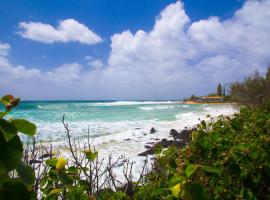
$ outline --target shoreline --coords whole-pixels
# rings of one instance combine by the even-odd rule
[[[155,149],[157,145],[160,145],[162,149],[165,149],[172,145],[176,146],[177,148],[186,146],[189,142],[191,133],[203,119],[208,123],[212,120],[216,120],[219,115],[232,116],[236,111],[231,105],[227,106],[216,107],[213,109],[206,109],[203,107],[202,111],[198,113],[194,112],[185,113],[175,121],[157,122],[152,121],[146,124],[145,123],[137,124],[130,129],[115,133],[94,138],[81,138],[76,136],[76,130],[72,130],[72,122],[69,127],[71,139],[72,142],[77,142],[73,146],[75,150],[75,155],[80,159],[84,158],[83,150],[88,149],[87,142],[91,142],[90,149],[98,152],[98,155],[96,165],[101,165],[100,170],[106,170],[110,162],[115,164],[111,168],[111,172],[117,181],[119,181],[119,187],[123,187],[126,183],[126,178],[123,172],[127,167],[132,165],[131,180],[136,182],[140,177],[143,169],[149,172],[152,168],[155,161]],[[38,151],[34,158],[33,162],[44,162],[46,158],[44,160],[40,157],[47,154],[57,157],[61,156],[67,159],[70,164],[74,162],[68,143],[67,136],[60,141],[55,142],[51,141],[52,147],[49,142],[47,143],[43,143],[41,144],[37,141],[35,148]],[[81,163],[85,164],[85,159]],[[126,128],[121,126],[122,130]],[[211,117],[207,116],[209,113]],[[128,124],[129,122],[123,122]]]
[[[195,104],[204,105],[205,103],[205,105],[209,104],[214,105],[235,105],[235,103],[227,102],[203,102],[189,101],[184,101],[180,103],[182,104],[186,104],[190,105]]]

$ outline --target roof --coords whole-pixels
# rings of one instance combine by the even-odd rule
[[[202,99],[222,99],[224,97],[220,96],[203,96]]]

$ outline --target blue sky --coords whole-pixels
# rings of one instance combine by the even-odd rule
[[[217,82],[224,83],[237,80],[256,69],[263,72],[270,61],[266,53],[269,42],[265,32],[269,27],[265,22],[258,19],[269,17],[269,0],[245,2],[241,0],[189,0],[177,1],[165,0],[161,1],[147,0],[142,1],[76,0],[41,1],[21,0],[6,0],[1,2],[0,9],[0,45],[0,77],[4,77],[0,83],[0,93],[10,92],[28,99],[175,99],[184,97],[192,93],[199,94],[207,93],[214,89]],[[256,52],[240,53],[248,48],[259,49],[260,44],[264,45]],[[67,34],[58,30],[64,23],[69,27]],[[251,31],[249,37],[244,36],[239,39],[239,34]],[[190,76],[193,84],[188,81],[179,80]],[[209,71],[208,67],[216,64],[221,65]],[[159,80],[150,80],[152,72]],[[229,30],[228,35],[232,34],[231,38],[227,38],[224,30]],[[240,64],[240,60],[247,57],[251,58]],[[51,32],[45,30],[49,25]],[[244,68],[235,73],[240,66]],[[144,34],[135,34],[141,30]],[[62,77],[66,73],[71,76]],[[205,78],[200,75],[206,73]],[[35,82],[35,88],[31,83]]]
[[[58,0],[54,2],[41,0],[36,1],[34,0],[7,0],[0,5],[0,11],[1,15],[0,22],[0,27],[5,27],[0,33],[0,41],[9,43],[13,49],[10,55],[10,59],[14,64],[18,64],[46,69],[53,68],[64,63],[78,61],[89,55],[99,58],[106,61],[110,50],[110,37],[115,33],[128,29],[134,32],[140,29],[148,31],[152,28],[155,18],[161,10],[174,1],[170,0],[164,0],[160,1],[150,0],[137,1],[129,0],[128,1],[122,0],[113,1],[107,0]],[[57,21],[72,18],[73,18],[89,27],[101,36],[105,40],[102,43],[92,46],[75,43],[61,44],[44,44],[22,38],[15,33],[18,31],[18,24],[23,21],[36,21],[53,25],[57,25]],[[232,15],[235,10],[241,6],[243,2],[238,0],[225,0],[221,1],[211,0],[187,0],[184,1],[187,14],[190,16],[191,20],[205,19],[211,16],[218,16],[222,18],[226,18]]]

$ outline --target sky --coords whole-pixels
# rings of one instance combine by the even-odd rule
[[[179,1],[167,0],[118,0],[114,1],[104,0],[59,0],[55,1],[37,0],[1,0],[0,13],[0,95],[10,93],[20,97],[24,100],[119,100],[148,100],[181,99],[192,94],[203,95],[214,92],[219,82],[224,85],[234,81],[239,81],[256,70],[263,74],[270,62],[270,0],[183,0]]]

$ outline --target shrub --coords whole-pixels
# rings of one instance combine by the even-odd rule
[[[265,77],[262,77],[257,71],[252,75],[251,75],[243,80],[245,81],[232,83],[230,87],[231,100],[240,104],[243,105],[254,107],[261,107],[266,104],[269,104],[270,100],[270,67],[269,67]]]
[[[20,100],[19,98],[15,98],[11,95],[7,95],[1,98],[1,102],[6,110],[1,112],[0,113],[0,199],[36,199],[36,195],[32,187],[35,181],[35,177],[33,169],[22,161],[23,151],[23,145],[18,134],[19,132],[27,135],[31,136],[35,135],[36,131],[36,126],[30,122],[26,120],[22,119],[6,119],[9,112],[18,105]]]
[[[147,184],[140,188],[139,199],[190,199],[194,200],[211,199],[270,199],[270,193],[270,113],[266,110],[256,110],[248,108],[242,108],[239,114],[235,114],[233,119],[224,116],[220,116],[217,122],[206,124],[204,120],[198,126],[197,130],[192,132],[192,139],[189,145],[183,148],[179,151],[172,150],[171,148],[162,153],[161,157],[157,159],[158,164],[162,169],[156,168],[148,175]],[[148,197],[144,197],[146,193]]]

